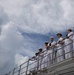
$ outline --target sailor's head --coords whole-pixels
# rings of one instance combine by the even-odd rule
[[[73,32],[72,31],[72,29],[67,29],[67,33]]]
[[[48,46],[48,42],[45,42],[45,46]]]
[[[48,49],[50,47],[48,45],[50,44],[47,42],[45,42],[45,48]]]
[[[40,47],[39,52],[42,52],[44,50],[41,48]]]
[[[57,33],[57,37],[59,38],[63,36],[62,35],[61,33]]]
[[[52,42],[54,41],[54,37],[52,35],[50,38],[51,43]]]
[[[40,53],[35,53],[35,56],[38,56],[39,54]]]

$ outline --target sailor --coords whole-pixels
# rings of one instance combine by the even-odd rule
[[[38,58],[39,53],[35,53],[35,57],[34,55],[31,59],[29,59],[31,64],[32,62],[33,64],[32,66],[34,70],[37,70],[38,64],[38,60],[39,56]]]
[[[72,45],[74,50],[74,35],[74,34],[72,30],[73,29],[68,29],[67,31],[69,39],[70,39],[71,43],[73,43]]]
[[[30,59],[29,58],[30,61],[30,65],[31,63],[30,68],[30,73],[32,74],[36,72],[38,70],[39,66],[39,53],[38,52],[34,54],[36,55],[34,56]]]
[[[43,58],[44,54],[43,53],[43,49],[41,47],[39,50],[39,70],[43,68]]]
[[[63,61],[64,59],[63,50],[63,46],[64,42],[61,40],[63,40],[62,35],[63,34],[59,33],[57,35],[58,39],[57,43],[56,47],[57,45],[57,62]]]
[[[71,39],[72,41],[73,35],[72,29],[67,29],[67,31],[69,39]]]
[[[64,39],[65,43],[65,49],[64,47],[65,52],[65,59],[71,58],[72,56],[73,43],[72,37],[73,39],[73,33],[71,29],[68,29],[67,32],[67,36],[65,40]]]
[[[53,63],[54,62],[55,54],[55,48],[56,42],[54,41],[54,37],[52,35],[50,38],[49,47],[49,51],[50,59],[50,63]]]
[[[39,67],[39,53],[37,53],[39,52],[35,53],[35,58],[36,62],[34,63],[36,63],[35,67],[37,71]]]
[[[44,53],[43,64],[44,62],[44,67],[47,67],[49,64],[49,58],[48,54],[49,50],[49,42],[45,42],[44,46],[45,48]]]

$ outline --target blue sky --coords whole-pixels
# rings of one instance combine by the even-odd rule
[[[74,26],[74,0],[12,0],[0,0],[0,74],[3,75],[13,69],[14,67],[19,65],[27,60],[27,59],[35,54],[35,52],[37,52],[40,47],[44,48],[44,43],[45,41],[49,41],[49,37],[52,36],[54,36],[56,41],[57,41],[56,33],[61,32],[65,36],[67,27],[68,28],[73,28]]]

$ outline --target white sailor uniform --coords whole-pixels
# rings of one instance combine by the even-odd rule
[[[39,55],[39,70],[42,69],[44,64],[43,65],[43,61],[44,53],[42,51]]]
[[[51,44],[51,46],[47,53],[48,53],[47,59],[49,63],[50,64],[54,63],[53,62],[54,50],[54,45],[57,43],[54,41],[49,43]]]
[[[73,35],[73,39],[72,37],[73,43],[73,52],[74,50],[74,33]]]
[[[43,63],[43,68],[47,67],[47,61],[48,63],[47,57],[47,53],[49,51],[45,49],[44,52]]]
[[[72,57],[73,44],[73,32],[70,32],[68,35],[69,38],[67,39],[65,39],[65,45],[67,45],[65,48],[65,53],[68,53],[66,54],[65,55],[66,60],[67,59]]]
[[[64,59],[63,50],[63,45],[61,44],[57,44],[57,62],[59,62],[63,60]],[[57,42],[64,40],[62,39],[64,38],[60,37]]]
[[[39,68],[39,56],[36,56],[36,63],[35,61],[36,65],[35,63],[36,69],[37,71]]]
[[[71,40],[71,43],[73,43],[72,46],[73,46],[73,49],[72,50],[74,50],[74,33],[73,32],[70,32],[68,35],[68,36],[70,36],[69,39]],[[71,36],[70,35],[71,35]]]
[[[44,64],[45,62],[44,66],[46,67],[53,63],[53,55],[54,47],[49,48],[51,49],[46,50],[45,54],[44,55]],[[54,46],[56,43],[54,40],[51,44],[51,46]]]
[[[34,71],[38,70],[39,66],[39,56],[35,56],[35,57],[31,59],[29,63],[31,64],[29,68],[31,72]]]

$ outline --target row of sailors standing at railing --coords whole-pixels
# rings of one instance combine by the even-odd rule
[[[56,57],[58,63],[59,62],[60,62],[64,60],[64,58],[67,59],[72,57],[72,50],[74,50],[74,42],[73,44],[74,39],[74,35],[72,34],[74,34],[71,29],[68,29],[67,32],[66,38],[63,38],[61,33],[59,33],[57,34],[58,40],[57,42],[54,41],[54,37],[52,35],[50,38],[50,42],[45,42],[45,48],[44,52],[42,48],[39,49],[39,53],[38,51],[35,55],[35,57],[31,57],[35,60],[36,60],[35,68],[38,70],[42,68],[46,67],[53,63],[54,63]]]

